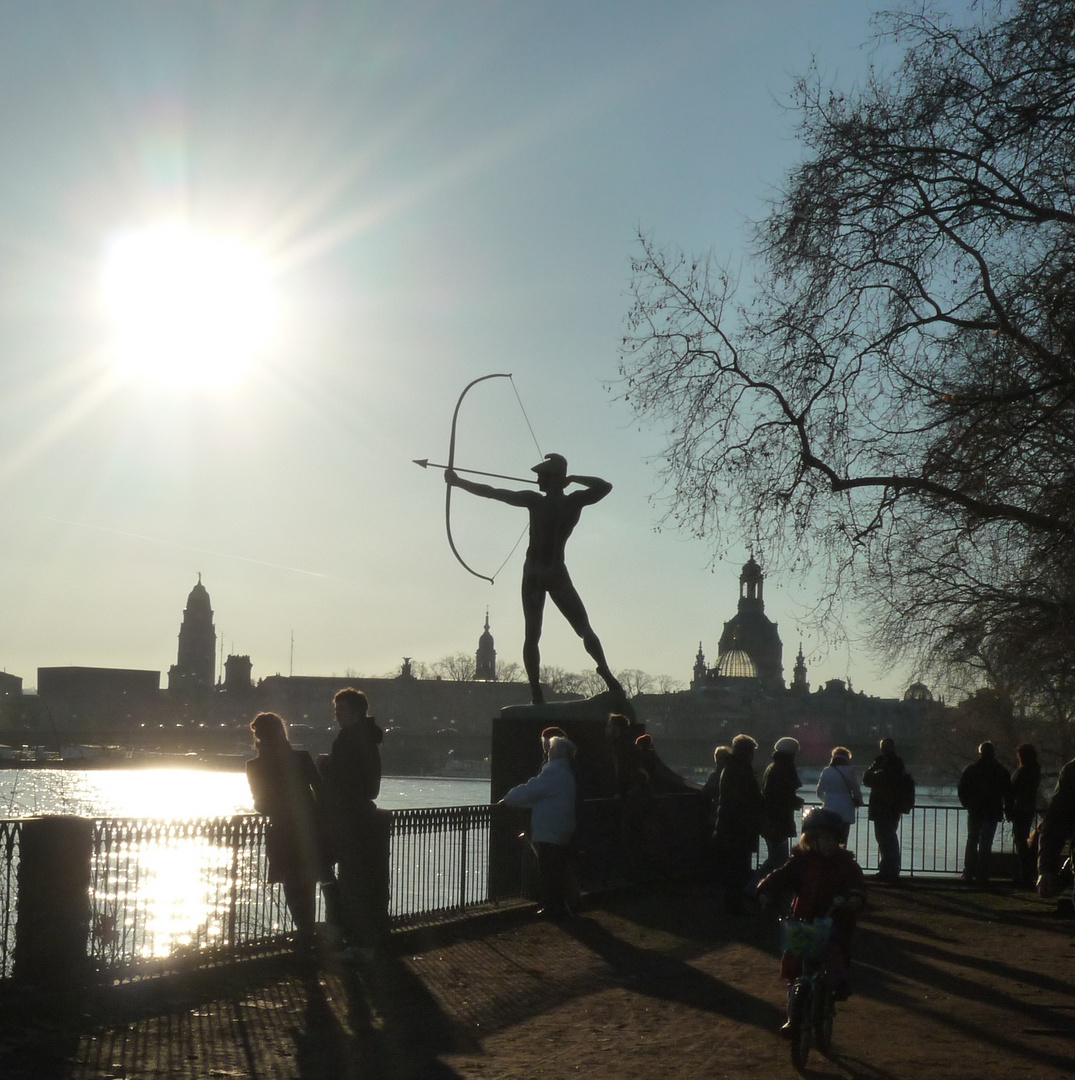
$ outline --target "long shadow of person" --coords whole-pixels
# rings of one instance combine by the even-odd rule
[[[426,986],[400,958],[385,955],[369,965],[349,967],[341,971],[341,980],[347,994],[348,1022],[353,1034],[349,1070],[337,1075],[374,1080],[460,1080],[460,1074],[440,1059],[447,1053],[480,1053],[480,1045],[446,1013]]]
[[[776,1030],[784,1020],[783,1011],[770,1002],[747,993],[706,973],[676,957],[640,947],[616,936],[596,920],[584,917],[559,923],[562,929],[599,956],[638,993],[680,1003],[770,1031]]]
[[[347,1064],[351,1055],[349,1051],[350,1036],[333,1009],[326,987],[315,974],[307,974],[303,981],[306,1001],[302,1027],[293,1031],[298,1076],[304,1080],[320,1080],[324,1077],[343,1077],[347,1075]]]

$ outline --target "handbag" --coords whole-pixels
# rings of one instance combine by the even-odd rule
[[[856,794],[849,782],[846,775],[839,768],[834,766],[834,767],[843,780],[852,799],[853,804],[855,808],[862,808],[865,804],[860,794]]]

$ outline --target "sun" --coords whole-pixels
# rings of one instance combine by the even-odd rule
[[[252,246],[221,236],[201,235],[183,224],[167,223],[125,233],[110,242],[103,261],[101,288],[104,307],[114,328],[113,351],[120,375],[182,385],[228,385],[244,375],[271,343],[275,328],[275,306],[270,261]]]

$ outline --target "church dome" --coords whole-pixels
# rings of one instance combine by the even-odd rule
[[[925,702],[932,701],[933,697],[932,693],[924,683],[920,682],[915,682],[908,687],[904,695],[904,701],[920,701]]]
[[[720,656],[717,666],[717,673],[720,677],[738,679],[757,678],[757,671],[755,665],[747,653],[737,649],[733,649]]]

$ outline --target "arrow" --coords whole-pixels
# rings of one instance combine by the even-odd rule
[[[454,471],[530,484],[538,484],[537,480],[533,478],[522,478],[472,469],[458,467],[454,467]],[[437,469],[445,469],[449,466],[429,462],[428,459],[412,459],[414,463],[418,465],[424,469],[430,467]]]

